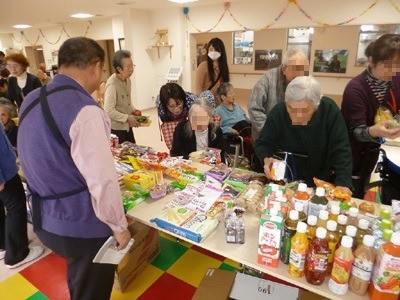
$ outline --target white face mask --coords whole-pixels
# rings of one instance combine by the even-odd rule
[[[215,61],[219,59],[221,55],[222,54],[216,51],[211,51],[208,53],[208,57],[209,56],[211,60]]]

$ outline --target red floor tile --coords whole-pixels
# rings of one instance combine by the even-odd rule
[[[50,299],[55,299],[60,300],[69,299],[69,293],[66,280],[66,261],[62,258],[52,253],[51,253],[20,272],[20,274],[24,277],[46,296]]]
[[[193,250],[195,250],[210,257],[220,261],[224,261],[225,259],[225,257],[212,252],[202,248],[196,245],[194,245],[190,248]]]
[[[191,299],[196,291],[195,287],[165,272],[160,278],[151,285],[137,300],[155,300],[153,299],[162,300],[184,300]]]

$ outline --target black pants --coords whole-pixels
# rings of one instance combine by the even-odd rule
[[[352,197],[362,199],[364,199],[365,194],[367,186],[370,182],[371,174],[378,160],[379,154],[379,150],[377,149],[374,151],[369,151],[365,153],[361,156],[361,163],[357,166],[353,166],[352,182],[354,189]]]
[[[131,127],[130,126],[129,131],[123,130],[111,130],[111,133],[116,135],[118,137],[119,141],[120,145],[121,144],[126,141],[133,142],[131,143],[136,143],[135,140],[133,132]]]
[[[0,207],[0,248],[6,250],[5,260],[5,264],[9,265],[13,265],[23,260],[29,254],[27,230],[27,210],[25,193],[19,176],[18,174],[5,183],[4,189],[0,193],[0,199],[2,204]],[[5,215],[5,210],[7,210],[7,215]]]
[[[110,264],[105,264],[93,263],[92,261],[98,251],[108,238],[92,238],[88,239],[65,237],[51,233],[42,229],[36,232],[41,242],[54,252],[67,260],[67,281],[70,293],[71,300],[105,300],[110,299],[114,278],[115,266]]]

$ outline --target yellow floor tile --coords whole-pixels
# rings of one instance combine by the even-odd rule
[[[113,289],[111,296],[111,300],[129,300],[136,299],[154,283],[164,272],[161,270],[149,264],[145,269],[141,275],[130,284],[125,292],[123,293]]]
[[[23,300],[28,298],[39,290],[34,286],[21,275],[16,273],[15,275],[7,279],[0,283],[0,299]]]
[[[168,234],[164,232],[161,231],[159,232],[161,237],[168,239],[174,242],[177,242],[178,239],[175,237]],[[187,248],[191,248],[192,244],[183,240],[180,240],[179,238],[179,243]]]
[[[193,250],[189,249],[186,253],[173,264],[167,271],[170,274],[196,287],[198,287],[199,284],[204,275],[209,268],[218,268],[222,262],[218,260],[212,258]]]
[[[234,267],[238,269],[240,269],[242,267],[241,264],[235,261],[228,258],[227,257],[224,261],[224,263],[229,264],[229,265]]]

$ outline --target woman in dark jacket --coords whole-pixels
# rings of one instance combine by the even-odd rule
[[[19,53],[13,53],[5,57],[6,65],[7,68],[10,72],[10,76],[8,80],[8,98],[18,106],[19,108],[26,95],[35,89],[42,86],[39,78],[31,74],[26,72],[26,70],[29,66],[29,63],[27,59],[23,54]]]

